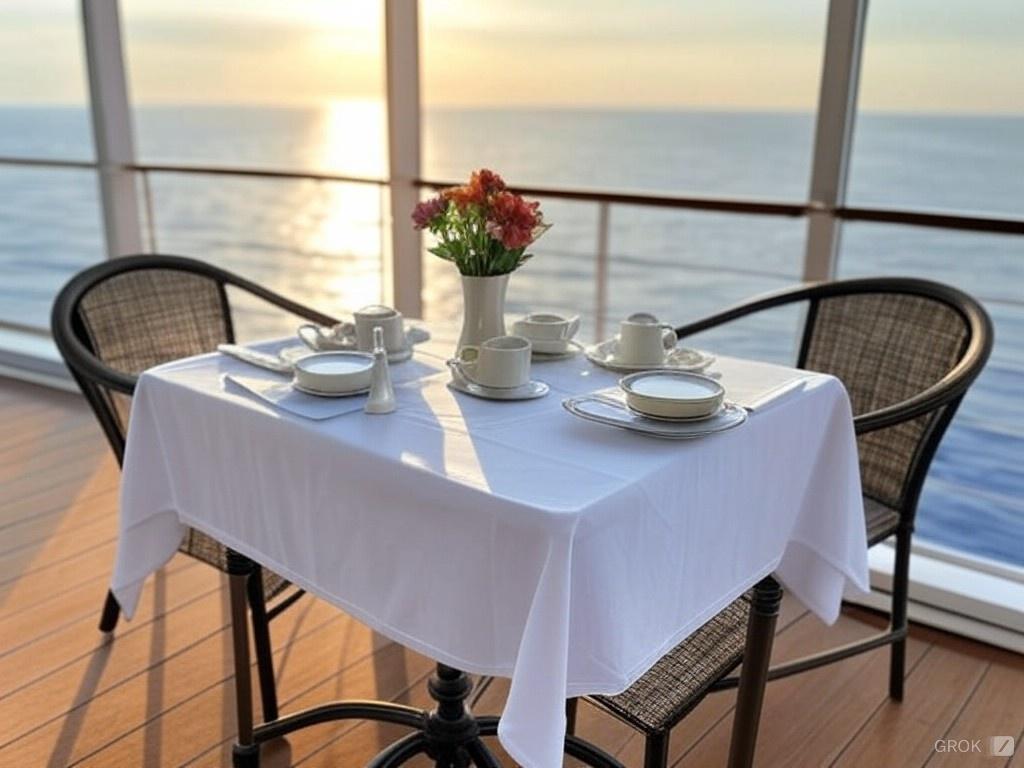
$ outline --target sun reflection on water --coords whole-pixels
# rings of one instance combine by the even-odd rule
[[[298,245],[310,256],[309,267],[316,277],[318,291],[323,294],[321,304],[349,309],[381,300],[381,284],[382,222],[385,214],[381,189],[375,184],[324,181],[314,183],[314,190],[292,216],[292,235],[299,237]],[[379,101],[337,101],[325,107],[311,139],[310,165],[324,171],[359,177],[383,178],[386,166],[384,105]]]

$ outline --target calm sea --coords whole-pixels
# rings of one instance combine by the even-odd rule
[[[807,196],[813,121],[810,114],[524,110],[427,110],[424,127],[424,174],[432,179],[460,179],[477,166],[495,167],[513,183],[746,197],[800,201]],[[883,225],[849,224],[844,228],[839,275],[908,274],[943,280],[982,297],[997,323],[997,343],[987,370],[969,395],[941,448],[924,492],[917,531],[922,538],[1024,566],[1024,241],[1015,237],[953,233]],[[337,312],[374,301],[380,296],[381,193],[375,186],[153,174],[153,236],[159,251],[196,255],[214,261],[328,311]],[[791,285],[800,276],[805,224],[797,221],[615,206],[611,213],[608,323],[641,307],[677,324],[765,290]],[[850,184],[850,203],[1024,216],[1024,117],[865,115],[858,120]],[[227,107],[140,107],[136,114],[139,157],[148,162],[231,164],[381,176],[385,165],[380,110],[374,105],[344,104],[322,109],[270,109]],[[94,173],[0,167],[0,317],[45,325],[53,293],[71,273],[103,257]],[[591,335],[595,328],[596,206],[547,200],[543,206],[554,227],[536,247],[536,257],[512,280],[509,309],[561,308],[581,311]],[[91,159],[88,118],[81,108],[9,108],[0,108],[0,155]],[[792,359],[797,315],[786,312],[700,340],[712,349],[781,361]],[[448,265],[427,257],[425,287],[428,317],[458,314],[458,282]],[[262,336],[289,327],[253,309],[246,315],[247,335]]]

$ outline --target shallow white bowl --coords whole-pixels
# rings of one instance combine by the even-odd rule
[[[636,373],[622,378],[620,384],[630,408],[640,413],[666,419],[694,419],[712,415],[722,407],[725,394],[724,388],[714,379],[694,373],[661,370]]]
[[[303,387],[325,393],[338,393],[368,388],[372,378],[373,356],[368,353],[349,351],[314,353],[294,362],[294,372],[295,382]]]

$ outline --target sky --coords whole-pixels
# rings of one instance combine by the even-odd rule
[[[813,110],[817,97],[827,0],[721,0],[516,0],[421,0],[421,71],[424,106],[547,106],[607,108]],[[138,104],[234,103],[268,105],[322,104],[352,99],[380,99],[383,91],[381,2],[374,0],[120,0],[132,99]],[[1024,113],[1024,3],[1020,0],[871,0],[860,95],[861,109],[912,112]],[[77,0],[3,0],[0,23],[0,103],[83,104],[86,94]]]

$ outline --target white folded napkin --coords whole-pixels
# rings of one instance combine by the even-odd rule
[[[744,407],[749,411],[755,412],[779,401],[792,392],[802,388],[809,374],[795,369],[761,362],[724,357],[719,359],[717,367],[718,380],[726,390],[726,399]]]
[[[283,381],[279,378],[268,378],[235,374],[225,374],[224,381],[242,388],[275,407],[301,417],[316,420],[322,420],[353,412],[362,410],[368,395],[364,394],[333,398],[321,397],[306,394],[293,389],[290,381]]]

